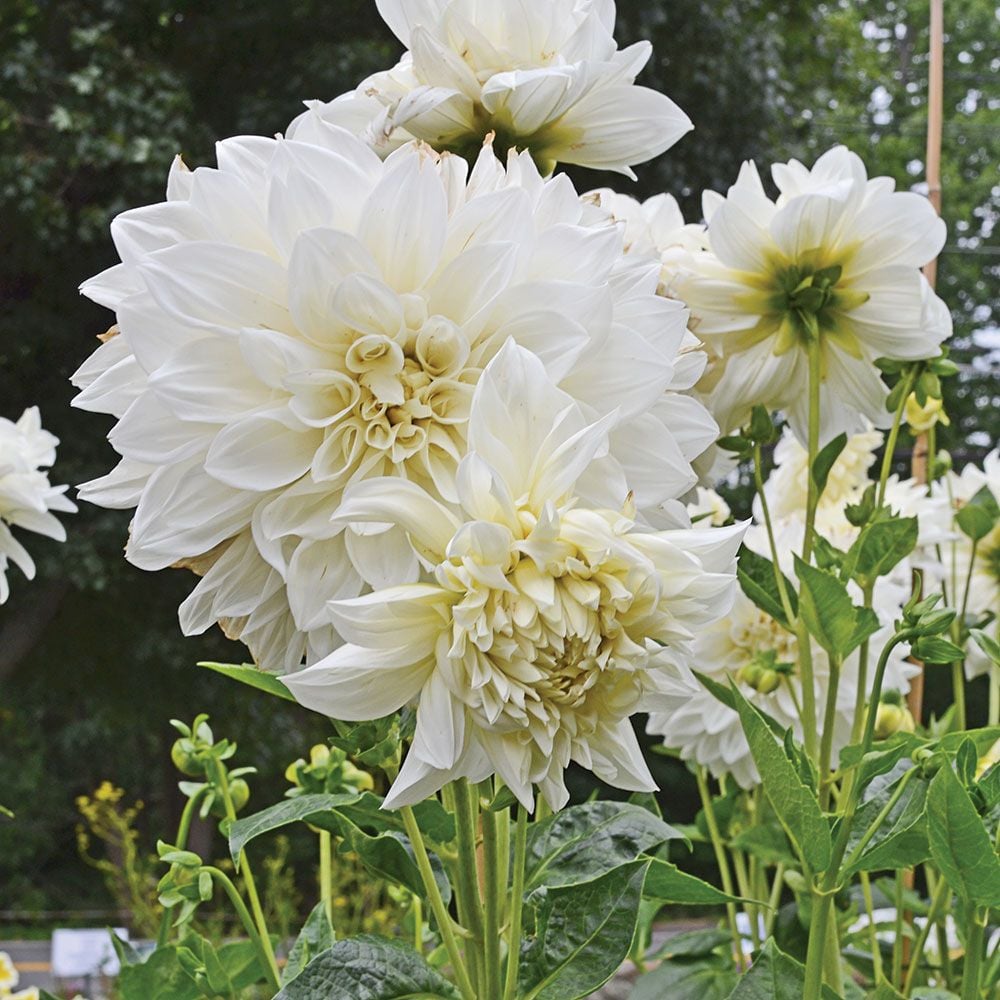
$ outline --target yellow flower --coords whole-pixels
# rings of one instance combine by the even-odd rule
[[[950,422],[941,399],[929,398],[923,406],[918,403],[915,393],[911,393],[905,404],[905,420],[914,434],[925,432],[938,423],[948,427]]]

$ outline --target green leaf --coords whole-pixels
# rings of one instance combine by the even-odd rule
[[[458,1000],[458,991],[414,951],[396,942],[371,935],[365,935],[336,942],[329,950],[319,955],[292,981],[284,986],[273,1000],[333,1000],[340,997],[358,1000]]]
[[[927,664],[947,664],[963,660],[965,655],[963,649],[950,641],[937,636],[927,636],[916,639],[911,645],[911,655]]]
[[[966,901],[989,906],[1000,906],[1000,860],[970,797],[950,766],[943,766],[931,782],[927,801],[928,823],[928,837],[933,858],[951,888]]]
[[[889,574],[899,563],[915,549],[918,536],[918,522],[916,517],[877,520],[864,528],[849,550],[843,564],[842,573],[844,577],[852,577],[862,584],[873,582],[878,578]]]
[[[297,977],[313,959],[333,946],[334,942],[334,933],[328,917],[325,904],[321,901],[314,908],[307,919],[288,955],[288,960],[282,972],[282,985],[286,985]]]
[[[771,937],[765,944],[749,971],[742,977],[730,995],[729,1000],[801,1000],[804,994],[805,976],[805,967],[794,959],[780,951]],[[825,985],[821,994],[824,1000],[837,1000],[837,994]]]
[[[987,486],[983,486],[955,515],[955,520],[962,532],[974,542],[978,542],[988,535],[1000,520],[1000,506],[990,490]]]
[[[854,607],[845,583],[832,574],[808,565],[795,556],[796,571],[801,585],[800,600],[800,614],[809,632],[828,654],[846,657],[866,638],[873,634],[881,625],[872,609]]]
[[[727,1000],[740,977],[732,970],[732,959],[725,961],[709,959],[692,961],[665,961],[655,969],[640,978],[630,996],[630,1000]]]
[[[795,865],[797,860],[786,835],[779,823],[759,823],[742,831],[729,843],[732,848],[743,851],[768,863],[777,864]]]
[[[821,449],[814,460],[812,468],[812,478],[820,497],[825,490],[830,472],[846,446],[848,439],[846,433],[842,433],[829,442],[826,446]]]
[[[527,845],[525,891],[529,892],[541,886],[558,887],[591,881],[618,867],[632,862],[667,841],[682,837],[679,832],[640,805],[610,801],[595,801],[567,808],[539,823],[529,825]]]
[[[712,885],[680,870],[672,863],[659,859],[653,859],[646,878],[643,895],[648,898],[654,898],[664,902],[687,905],[722,905],[735,899]]]
[[[754,760],[761,777],[765,793],[785,831],[798,853],[815,872],[825,871],[831,862],[832,846],[829,826],[812,792],[803,784],[795,767],[786,755],[783,746],[778,743],[761,715],[734,686],[736,705]]]
[[[597,879],[579,884],[537,891],[531,899],[535,918],[534,930],[523,945],[519,973],[519,986],[523,1000],[577,1000],[591,995],[611,978],[627,956],[634,936],[648,861],[636,861],[618,867]]]
[[[926,830],[926,807],[929,782],[919,777],[908,779],[906,788],[864,850],[849,870],[850,873],[912,867],[926,860],[930,853]],[[887,804],[898,784],[912,768],[911,762],[907,761],[884,779],[873,781],[865,801],[858,809],[848,842],[848,857]]]
[[[295,702],[295,698],[277,676],[267,673],[252,665],[237,665],[208,662],[199,662],[198,666],[203,667],[259,690],[270,694],[285,700]]]
[[[996,666],[1000,666],[1000,642],[990,636],[982,630],[978,629],[971,629],[970,634],[980,648],[992,662]]]
[[[337,811],[368,832],[402,831],[405,827],[397,811],[382,809],[383,798],[370,792],[363,792],[356,802],[339,807]],[[437,844],[447,844],[456,838],[455,818],[437,799],[429,799],[414,806],[413,811],[421,830],[430,841]]]
[[[141,964],[123,964],[117,982],[117,991],[121,1000],[201,1000],[202,992],[180,964],[177,947],[170,946],[153,951]]]
[[[740,552],[737,569],[738,581],[745,595],[761,610],[770,616],[787,630],[791,628],[782,604],[773,562],[769,559],[744,546]],[[790,581],[783,575],[786,593],[793,613],[797,613],[797,599],[795,590]]]
[[[296,822],[307,822],[322,829],[334,832],[339,832],[339,821],[332,811],[338,807],[354,803],[360,798],[359,794],[345,793],[336,795],[324,794],[303,795],[282,801],[260,812],[233,822],[229,830],[229,843],[231,858],[238,864],[240,852],[255,838]]]
[[[667,960],[699,958],[710,955],[722,946],[731,947],[731,937],[728,931],[717,928],[686,932],[670,936],[659,949],[645,957],[649,960]]]
[[[903,996],[890,984],[883,980],[875,990],[867,995],[867,1000],[904,1000]]]

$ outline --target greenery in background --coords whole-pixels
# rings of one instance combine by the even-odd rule
[[[37,401],[49,428],[61,437],[59,479],[78,483],[109,468],[102,418],[70,411],[68,375],[90,353],[103,311],[77,297],[77,283],[116,260],[106,227],[115,212],[161,198],[167,165],[178,150],[191,165],[211,162],[213,138],[243,132],[274,133],[296,114],[302,98],[334,96],[394,59],[398,49],[368,0],[203,3],[156,0],[63,0],[58,4],[7,0],[0,19],[0,412],[10,418]],[[150,774],[145,761],[165,759],[173,736],[165,721],[195,703],[209,710],[221,730],[240,734],[243,751],[260,766],[260,802],[278,799],[285,762],[324,736],[322,721],[273,699],[240,697],[225,680],[193,667],[197,659],[240,657],[219,635],[182,639],[172,610],[193,581],[184,574],[148,576],[124,564],[119,551],[126,515],[88,507],[72,520],[68,545],[43,551],[39,583],[16,590],[0,621],[0,800],[13,806],[32,797],[14,825],[0,824],[0,908],[108,905],[99,878],[79,862],[73,842],[74,800],[108,778],[145,802],[155,830],[175,825],[182,805],[170,769]],[[837,140],[855,147],[872,170],[911,186],[923,176],[927,2],[811,4],[773,0],[621,0],[618,33],[622,43],[649,37],[657,54],[642,81],[669,94],[692,116],[698,132],[641,173],[635,195],[673,191],[691,219],[698,217],[700,190],[731,184],[744,156],[772,162],[794,154],[807,160]],[[1000,200],[991,167],[1000,159],[1000,120],[986,98],[997,12],[990,0],[961,0],[947,6],[944,210],[951,236],[940,266],[940,291],[953,310],[957,334],[951,353],[963,368],[948,403],[953,425],[938,436],[961,462],[982,455],[996,439],[1000,256],[992,236]],[[696,794],[673,761],[660,761],[660,781],[684,784],[669,796],[668,819],[689,818],[696,810]],[[590,173],[577,180],[591,187],[602,182]]]

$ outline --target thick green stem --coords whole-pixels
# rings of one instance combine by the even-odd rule
[[[413,849],[416,863],[444,945],[450,959],[457,986],[465,1000],[477,1000],[477,996],[470,979],[452,925],[450,917],[437,884],[419,825],[411,807],[405,806],[400,809],[405,828]],[[467,863],[468,859],[460,858],[459,864]]]
[[[904,872],[896,869],[895,876],[895,912],[892,959],[892,985],[897,986],[902,985],[903,952],[904,948],[903,926],[904,920]]]
[[[217,883],[221,885],[226,893],[257,952],[262,969],[271,987],[276,991],[280,990],[280,979],[269,939],[265,941],[258,932],[255,922],[236,887],[227,875],[218,868],[207,866],[201,870],[208,872]]]
[[[518,804],[515,830],[514,851],[510,908],[509,943],[505,981],[503,996],[504,1000],[515,1000],[517,983],[522,931],[523,907],[526,861],[526,849],[528,814],[523,805]]]
[[[333,926],[333,891],[332,868],[332,837],[330,831],[320,830],[319,835],[319,868],[320,898],[327,916],[331,929]]]
[[[912,370],[906,375],[906,387],[894,414],[893,424],[888,437],[881,466],[877,498],[878,507],[883,506],[888,479],[891,473],[892,463],[899,435],[906,402],[912,390],[916,371]]]
[[[243,878],[251,909],[267,959],[267,963],[273,973],[275,979],[279,979],[277,963],[252,871],[246,852],[241,850],[238,860],[238,868]],[[220,760],[215,760],[217,783],[223,799],[227,819],[231,822],[236,820],[236,811],[230,791],[227,772],[224,764]]]
[[[965,959],[963,967],[961,1000],[980,1000],[981,996],[980,985],[985,933],[988,911],[977,908],[971,912],[966,933]]]
[[[182,813],[174,843],[178,850],[185,850],[187,845],[191,827],[195,813],[206,791],[208,790],[206,786],[193,794],[186,802]],[[163,947],[168,943],[171,924],[171,909],[164,909],[161,919],[157,939],[157,948]]]
[[[481,994],[485,989],[481,957],[484,949],[483,926],[483,911],[477,874],[477,859],[479,798],[475,789],[463,778],[445,788],[446,800],[451,805],[456,817],[456,836],[458,848],[458,859],[455,869],[455,889],[460,922],[470,933],[472,939],[465,951],[467,963],[471,977],[476,983]]]
[[[820,800],[821,809],[825,811],[829,809],[832,779],[831,770],[832,750],[837,711],[837,700],[842,664],[841,656],[829,655],[829,673],[824,721],[821,739],[819,766]]]
[[[805,970],[805,979],[803,991],[803,1000],[822,1000],[822,990],[825,959],[825,953],[828,947],[828,925],[832,913],[833,901],[833,894],[818,894],[813,897],[811,918]]]
[[[699,793],[724,891],[728,896],[735,896],[734,886],[726,856],[725,848],[717,822],[704,769],[700,766],[695,766],[695,775]],[[726,913],[734,950],[734,960],[739,971],[744,967],[741,936],[738,930],[735,903],[726,903]]]
[[[483,856],[484,862],[483,879],[484,921],[484,976],[487,997],[500,997],[502,992],[501,983],[500,944],[501,939],[500,922],[502,905],[507,889],[506,884],[500,885],[501,869],[506,867],[501,861],[501,851],[506,852],[507,845],[500,844],[497,813],[486,810],[481,815],[483,838]],[[484,794],[492,796],[492,789],[487,782],[483,790]]]
[[[867,687],[867,680],[870,652],[870,638],[865,638],[859,647],[859,655],[857,679],[857,690],[855,702],[854,717],[852,722],[851,743],[856,743],[860,737],[864,720],[868,692]],[[863,588],[863,606],[868,609],[872,608],[873,602],[874,582],[867,582]]]
[[[813,469],[819,450],[820,424],[820,393],[822,378],[822,344],[818,337],[810,340],[808,348],[809,369],[808,432],[808,463],[806,519],[802,558],[804,562],[810,563],[814,539],[816,514],[819,500],[819,490],[814,478]]]

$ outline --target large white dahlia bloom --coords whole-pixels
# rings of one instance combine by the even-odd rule
[[[372,147],[385,154],[412,137],[424,140],[438,150],[447,150],[474,158],[488,133],[495,133],[498,148],[527,149],[547,173],[560,161],[634,176],[630,167],[663,153],[693,127],[688,117],[668,97],[634,82],[652,54],[646,40],[619,51],[613,35],[616,13],[614,0],[376,0],[379,12],[408,51],[393,69],[366,78],[355,91],[328,103],[313,102],[309,105],[329,121],[363,135]]]
[[[703,201],[711,251],[693,257],[693,268],[678,290],[692,311],[692,328],[707,345],[714,360],[700,386],[724,432],[741,426],[755,403],[785,411],[797,436],[806,441],[808,421],[808,343],[818,339],[821,351],[821,439],[862,429],[865,421],[884,423],[887,390],[873,362],[882,357],[905,361],[932,357],[951,332],[950,314],[918,270],[941,251],[946,228],[926,199],[912,192],[896,192],[891,178],[868,178],[862,160],[844,147],[835,147],[819,158],[811,170],[796,161],[772,166],[772,176],[780,193],[776,201],[768,197],[754,163],[747,162],[725,197],[708,193]]]
[[[51,486],[46,469],[55,463],[58,438],[43,429],[38,408],[29,407],[16,423],[0,417],[0,605],[8,599],[10,591],[6,575],[8,564],[13,561],[30,580],[35,576],[35,564],[28,552],[12,533],[11,526],[61,541],[66,539],[65,528],[51,511],[76,512],[76,505],[65,496],[68,486]]]
[[[528,155],[511,155],[505,169],[487,146],[471,172],[463,159],[411,143],[383,161],[358,138],[310,113],[291,140],[241,137],[218,144],[218,169],[173,167],[166,202],[124,213],[111,226],[122,263],[84,284],[83,293],[117,312],[116,331],[76,373],[77,406],[118,417],[109,439],[123,460],[111,474],[81,488],[82,497],[106,506],[136,509],[126,556],[143,569],[182,564],[205,576],[181,610],[182,628],[194,635],[219,620],[267,669],[288,670],[330,652],[336,642],[326,601],[417,578],[418,564],[399,531],[379,525],[343,532],[330,523],[346,486],[364,478],[394,476],[415,482],[447,502],[457,500],[455,473],[465,451],[471,395],[486,364],[509,337],[538,353],[551,377],[593,417],[619,412],[611,442],[640,508],[652,518],[679,517],[673,501],[696,481],[689,462],[710,444],[718,430],[705,408],[685,394],[703,371],[704,354],[678,353],[688,338],[684,306],[657,297],[658,262],[623,255],[621,232],[607,216],[582,203],[566,177],[544,180]]]
[[[744,528],[654,530],[635,523],[624,480],[608,456],[609,432],[618,418],[614,413],[590,422],[575,400],[552,382],[539,358],[509,342],[487,368],[475,391],[469,425],[469,453],[459,465],[456,506],[445,505],[415,483],[383,478],[360,483],[348,490],[337,521],[389,522],[405,531],[430,578],[331,604],[336,626],[349,642],[323,660],[285,679],[302,704],[341,719],[374,719],[417,700],[415,740],[385,804],[393,807],[419,801],[456,777],[481,780],[496,772],[529,809],[535,785],[554,809],[567,802],[563,770],[574,760],[617,788],[648,789],[655,787],[628,720],[642,698],[654,653],[661,644],[682,660],[696,633],[725,614],[733,600],[735,557]]]

